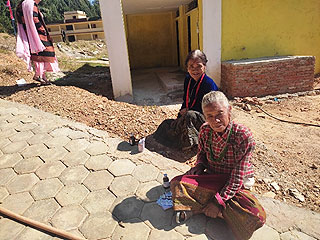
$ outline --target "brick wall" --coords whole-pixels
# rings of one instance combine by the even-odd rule
[[[315,57],[311,56],[282,56],[280,57],[271,57],[222,62],[221,71],[221,88],[226,95],[230,97],[238,97],[255,96],[259,97],[269,95],[275,95],[285,93],[292,93],[311,90],[313,89],[314,77]]]

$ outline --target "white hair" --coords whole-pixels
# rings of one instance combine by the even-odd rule
[[[226,107],[227,108],[229,108],[230,105],[228,100],[226,96],[225,96],[223,92],[219,91],[212,91],[208,93],[203,97],[202,104],[202,109],[209,104],[215,103],[219,103]]]

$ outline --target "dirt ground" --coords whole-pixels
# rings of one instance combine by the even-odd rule
[[[14,38],[5,34],[0,34],[0,98],[7,100],[22,103],[77,121],[84,123],[89,126],[108,131],[111,136],[117,136],[127,140],[130,133],[134,133],[138,137],[147,136],[147,140],[163,120],[176,117],[180,105],[171,107],[161,106],[138,106],[113,100],[109,69],[105,65],[80,63],[79,61],[87,58],[96,59],[107,56],[104,43],[97,41],[89,43],[82,42],[63,46],[61,51],[56,48],[62,74],[53,76],[55,80],[53,84],[48,86],[41,86],[32,80],[33,73],[27,73],[25,64],[14,55]],[[303,206],[315,211],[320,212],[320,97],[320,90],[293,95],[282,95],[256,99],[260,105],[250,105],[247,110],[246,100],[250,101],[253,99],[239,99],[232,102],[234,119],[248,126],[253,132],[257,145],[253,160],[256,174],[256,184],[253,190],[258,193],[278,199],[299,206]],[[149,149],[178,161],[183,161],[191,165],[195,157],[195,151],[183,152],[162,147],[157,148],[150,139]],[[279,121],[263,112],[262,110],[280,119],[302,123],[309,123],[315,126],[309,126]],[[22,78],[27,81],[27,85],[23,87],[18,87],[15,81]],[[315,76],[315,88],[319,88],[320,82],[320,76]],[[89,49],[88,44],[91,48],[95,44],[95,49]]]

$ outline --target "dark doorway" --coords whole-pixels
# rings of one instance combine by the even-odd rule
[[[74,42],[75,40],[75,36],[74,35],[70,35],[69,37],[68,35],[68,41],[70,42]]]
[[[177,20],[176,22],[176,31],[177,47],[177,56],[178,66],[180,66],[180,51],[179,36],[179,24]]]
[[[191,18],[189,15],[187,18],[187,26],[188,42],[188,52],[192,51],[191,50]]]

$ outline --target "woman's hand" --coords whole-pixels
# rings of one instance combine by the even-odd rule
[[[179,111],[180,115],[184,115],[187,111],[187,110],[188,109],[184,108]]]
[[[202,210],[205,215],[212,218],[215,218],[219,216],[222,216],[221,212],[220,207],[215,204],[211,202]]]
[[[199,164],[197,165],[189,170],[189,171],[186,172],[185,175],[199,175],[203,174],[205,167],[201,164]]]

